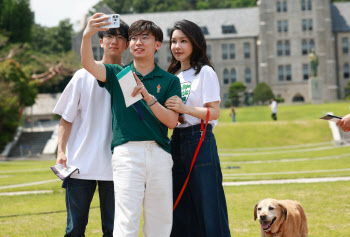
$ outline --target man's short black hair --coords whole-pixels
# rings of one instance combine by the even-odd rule
[[[138,20],[131,25],[129,29],[129,36],[132,37],[140,34],[144,32],[148,33],[150,32],[154,36],[156,41],[162,42],[163,40],[163,33],[161,29],[161,28],[151,21],[147,20]]]
[[[120,27],[118,28],[111,28],[107,31],[99,31],[98,34],[100,39],[103,39],[104,36],[109,35],[117,35],[119,29],[120,34],[128,41],[129,41],[129,37],[128,33],[129,27],[124,21],[120,20]]]

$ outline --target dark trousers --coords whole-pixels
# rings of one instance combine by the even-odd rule
[[[86,180],[69,178],[65,183],[66,191],[67,224],[65,237],[84,237],[86,226],[88,223],[88,217],[91,203],[97,185],[98,183],[102,227],[103,237],[112,237],[113,235],[114,220],[115,206],[113,181],[106,181]]]
[[[276,113],[272,113],[271,116],[273,120],[277,120],[277,114]]]
[[[222,176],[215,138],[213,134],[211,125],[208,125],[206,135],[199,152],[187,186],[180,201],[173,214],[173,225],[171,237],[226,237],[230,236],[228,221],[227,207],[222,182]],[[199,124],[188,128],[176,128],[171,139],[171,150],[174,163],[173,170],[173,194],[175,202],[188,174],[193,157],[201,136]]]

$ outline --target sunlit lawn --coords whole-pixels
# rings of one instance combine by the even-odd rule
[[[319,105],[279,105],[278,121],[271,121],[269,106],[261,106],[237,109],[237,123],[231,123],[228,109],[222,110],[219,124],[214,131],[217,141],[222,168],[224,182],[242,181],[331,177],[350,176],[350,146],[337,147],[332,142],[332,136],[327,122],[317,119],[330,110],[341,117],[349,112],[347,102]],[[338,236],[350,236],[350,224],[348,216],[350,209],[350,182],[341,182],[302,184],[286,184],[235,186],[224,186],[228,206],[230,227],[232,236],[250,237],[260,236],[259,223],[253,220],[253,211],[255,203],[259,200],[268,197],[297,200],[303,205],[308,219],[309,231],[309,236],[319,237]],[[0,237],[47,237],[64,236],[66,218],[64,190],[60,187],[61,183],[48,168],[56,162],[52,160],[0,162],[0,193],[21,191],[52,190],[50,194],[37,194],[13,196],[0,196]],[[99,211],[98,194],[96,193],[91,206],[89,222],[86,232],[86,236],[102,236]],[[4,186],[41,181],[54,180],[54,182],[30,186],[4,189]]]

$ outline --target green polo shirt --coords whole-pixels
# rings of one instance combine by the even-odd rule
[[[160,122],[153,113],[144,99],[137,102],[141,108],[144,115],[144,121],[140,120],[138,113],[133,106],[126,107],[123,94],[117,78],[118,73],[124,69],[121,66],[112,64],[105,64],[106,72],[106,83],[99,83],[101,87],[105,87],[111,96],[112,122],[113,134],[112,145],[111,143],[112,152],[114,147],[121,145],[130,141],[154,141],[158,143],[161,148],[170,153],[170,147],[168,135],[168,127]],[[145,76],[144,77],[136,71],[133,62],[126,66],[130,66],[133,72],[135,72],[144,85],[148,92],[156,97],[159,103],[163,106],[168,98],[175,95],[179,96],[181,99],[181,88],[179,78],[163,70],[156,64],[154,70]]]

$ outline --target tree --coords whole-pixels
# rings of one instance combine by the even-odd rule
[[[26,106],[30,106],[34,104],[40,86],[53,80],[62,78],[67,75],[71,75],[76,69],[79,63],[74,52],[71,51],[71,39],[73,31],[72,26],[68,20],[61,21],[58,27],[50,28],[33,25],[34,21],[34,16],[29,7],[29,0],[0,0],[0,152],[6,143],[12,140],[15,133],[20,123],[22,114]],[[32,32],[35,37],[32,42]]]
[[[272,98],[274,98],[274,95],[271,89],[266,83],[262,82],[258,84],[257,85],[253,92],[253,101],[254,103],[258,103],[260,102],[264,103]]]
[[[21,41],[21,43],[30,41],[31,37],[31,27],[34,22],[34,14],[31,10],[29,6],[31,2],[28,0],[0,0],[0,28],[4,30],[9,38],[10,42],[16,43]]]
[[[154,12],[175,11],[181,11],[196,10],[209,9],[228,8],[245,7],[249,7],[256,6],[256,0],[228,0],[224,1],[220,0],[179,0],[175,1],[169,0],[135,0],[129,1],[102,0],[97,4],[93,7],[95,12],[100,9],[103,4],[107,5],[117,13],[121,14],[136,13]],[[91,15],[94,12],[90,12]]]
[[[246,86],[241,82],[235,82],[231,84],[229,90],[229,97],[231,101],[231,104],[235,106],[238,106],[240,102],[240,97],[243,95],[246,88]]]
[[[68,19],[59,22],[59,25],[56,27],[50,27],[52,28],[45,27],[35,24],[32,28],[33,38],[31,44],[34,50],[41,52],[45,54],[54,54],[58,53],[67,52],[71,50],[72,46],[73,26]]]

